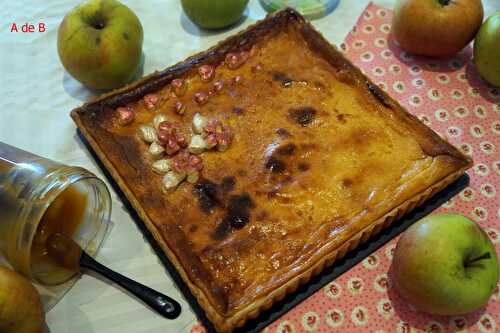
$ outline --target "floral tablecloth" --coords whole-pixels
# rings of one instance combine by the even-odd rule
[[[500,198],[497,192],[500,188],[500,91],[481,80],[472,62],[472,48],[468,47],[453,58],[440,60],[412,56],[401,50],[389,34],[392,11],[370,4],[361,15],[357,23],[340,47],[347,57],[392,96],[422,121],[474,159],[474,166],[468,173],[470,177],[470,185],[440,208],[439,211],[451,211],[463,214],[476,221],[484,228],[495,245],[498,253],[500,249]],[[487,306],[466,316],[448,317],[431,316],[418,311],[398,296],[392,287],[388,273],[391,263],[393,251],[397,242],[396,238],[306,300],[264,330],[269,333],[318,332],[413,332],[417,331],[436,332],[495,332],[500,320],[500,294],[499,285]],[[206,332],[199,323],[191,327],[191,333]]]

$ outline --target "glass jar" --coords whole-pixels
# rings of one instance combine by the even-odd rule
[[[78,273],[68,271],[56,264],[44,250],[44,240],[53,232],[60,232],[72,237],[90,256],[95,256],[106,234],[111,211],[111,201],[110,194],[104,182],[88,171],[79,167],[66,166],[5,144],[0,141],[0,251],[12,266],[16,270],[32,280],[45,286],[55,286],[47,288],[60,294],[61,290],[55,287],[72,279]]]

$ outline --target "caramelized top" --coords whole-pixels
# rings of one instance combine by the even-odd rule
[[[169,84],[155,93],[168,98],[149,111],[142,99],[131,106],[136,112],[135,122],[125,127],[118,125],[115,117],[104,117],[91,123],[96,127],[94,136],[157,228],[170,248],[180,260],[190,280],[204,292],[221,315],[228,316],[279,287],[345,242],[354,234],[407,200],[468,163],[447,152],[448,145],[423,125],[410,116],[348,64],[344,66],[334,66],[307,42],[302,32],[291,24],[280,33],[270,33],[249,49],[249,59],[240,67],[234,70],[221,63],[211,63],[216,67],[214,81],[203,82],[195,67],[186,73],[187,91],[182,97],[174,97]],[[195,185],[184,182],[173,193],[163,194],[160,189],[161,177],[149,169],[154,160],[147,152],[147,145],[136,136],[138,125],[150,122],[159,111],[183,124],[185,132],[189,133],[193,115],[198,112],[205,116],[218,118],[230,126],[235,138],[226,152],[208,151],[201,154],[204,166],[199,180]],[[209,95],[206,104],[196,103],[194,95],[203,91]],[[214,82],[221,80],[225,83],[221,91],[208,94]],[[175,104],[180,99],[186,107],[184,115],[174,113]]]

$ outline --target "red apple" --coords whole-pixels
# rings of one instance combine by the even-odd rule
[[[11,270],[0,266],[0,332],[31,333],[41,333],[43,329],[44,318],[42,306],[38,292],[26,278]]]
[[[420,55],[442,57],[450,56],[462,50],[473,38],[481,25],[483,17],[483,9],[481,0],[397,0],[395,5],[392,23],[392,33],[403,49],[413,54]]]

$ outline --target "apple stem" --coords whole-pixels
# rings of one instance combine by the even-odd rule
[[[490,252],[487,252],[482,255],[476,258],[469,261],[468,264],[469,265],[480,260],[485,259],[490,259],[491,257],[491,256]]]
[[[449,5],[449,4],[451,0],[438,0],[438,1],[442,6],[446,6]]]

